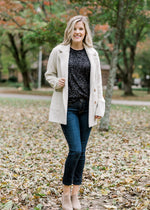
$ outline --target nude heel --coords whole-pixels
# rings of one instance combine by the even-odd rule
[[[80,202],[77,195],[73,195],[72,194],[71,199],[73,210],[80,210],[81,208]]]
[[[73,210],[72,203],[71,204],[70,194],[68,195],[62,195],[62,206],[63,210]]]

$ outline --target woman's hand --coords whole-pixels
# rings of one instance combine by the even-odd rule
[[[97,116],[96,114],[95,119],[101,119],[101,116]]]
[[[66,86],[65,85],[65,78],[60,78],[58,82],[59,82],[59,86],[62,87]]]

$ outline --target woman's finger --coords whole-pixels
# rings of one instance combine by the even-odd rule
[[[95,118],[97,119],[101,119],[101,116],[97,116],[96,114]]]
[[[59,84],[62,88],[65,84],[65,80],[66,79],[62,78],[60,79],[59,80]]]

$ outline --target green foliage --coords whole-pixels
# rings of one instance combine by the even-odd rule
[[[19,87],[23,88],[23,83],[16,82],[12,82],[4,79],[1,81],[0,80],[1,84],[0,82],[0,88],[1,86],[4,87],[8,87],[19,88]]]
[[[14,83],[18,82],[18,80],[16,76],[10,76],[8,80],[8,81],[12,82],[16,82]]]
[[[34,32],[30,33],[26,35],[25,39],[28,40],[33,43],[37,43],[39,46],[44,44],[47,43],[49,44],[50,48],[52,48],[58,44],[59,43],[63,41],[63,37],[65,28],[66,27],[66,23],[63,22],[58,19],[51,19],[51,21],[45,26],[41,28],[39,28]]]
[[[138,73],[139,73],[142,78],[144,78],[147,76],[145,75],[150,75],[150,49],[149,51],[145,51],[140,54],[137,55],[136,60],[136,69]]]
[[[9,51],[3,46],[1,48],[1,58],[2,72],[4,74],[8,74],[8,67],[14,63],[14,60],[11,55]],[[9,56],[9,60],[8,58]]]

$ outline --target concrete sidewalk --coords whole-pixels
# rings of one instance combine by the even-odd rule
[[[112,100],[112,104],[124,105],[128,105],[131,106],[129,105],[142,106],[150,106],[150,101],[135,101],[129,100],[131,101],[127,100]]]
[[[23,99],[38,100],[49,100],[50,102],[51,96],[46,96],[32,95],[18,94],[14,94],[0,93],[0,97],[5,98],[12,98]],[[137,101],[121,100],[112,100],[112,104],[125,105],[133,105],[140,106],[138,105],[146,106],[150,106],[150,102],[148,101]]]
[[[6,98],[10,98],[23,99],[38,100],[50,100],[51,98],[51,96],[46,96],[32,95],[20,94],[16,94],[4,93],[0,93],[0,97]]]

